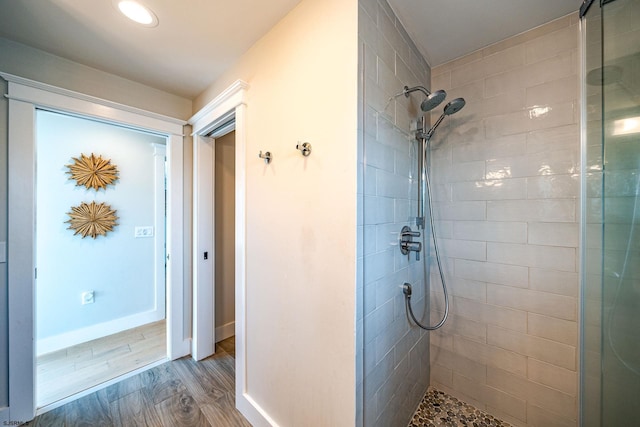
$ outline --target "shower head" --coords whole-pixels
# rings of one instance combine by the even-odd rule
[[[442,102],[443,102],[446,96],[446,92],[443,90],[439,90],[428,95],[426,99],[421,103],[421,109],[423,112],[427,112],[433,109],[438,106]]]
[[[444,115],[451,115],[456,113],[462,109],[465,106],[466,102],[463,98],[456,98],[448,103],[444,108]]]
[[[424,136],[428,141],[431,138],[436,129],[440,124],[445,117],[456,113],[462,109],[465,106],[466,102],[463,98],[456,98],[448,103],[444,108],[444,110],[440,117],[439,117],[435,123]]]
[[[439,90],[435,92],[431,92],[423,86],[418,86],[411,88],[405,85],[403,92],[404,96],[408,98],[410,93],[416,91],[421,91],[426,95],[426,99],[421,103],[421,109],[423,112],[427,112],[438,106],[446,97],[446,92],[443,90]]]

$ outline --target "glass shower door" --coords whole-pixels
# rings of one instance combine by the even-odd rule
[[[605,1],[602,8],[589,12],[600,17],[587,17],[586,48],[587,75],[586,98],[588,114],[592,114],[587,121],[587,173],[591,174],[586,199],[589,215],[586,226],[585,280],[583,306],[583,425],[588,426],[628,425],[637,418],[637,404],[640,393],[640,2],[632,0]],[[598,43],[602,46],[601,64],[594,66],[592,58],[599,56]],[[596,26],[592,44],[588,43],[590,26]],[[598,41],[597,30],[601,31],[601,37]]]

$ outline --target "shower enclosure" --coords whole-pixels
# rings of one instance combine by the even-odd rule
[[[593,2],[582,20],[582,38],[584,51],[583,126],[585,137],[583,143],[583,239],[581,389],[581,418],[583,426],[632,425],[637,418],[637,405],[640,394],[640,103],[640,2],[632,0]]]

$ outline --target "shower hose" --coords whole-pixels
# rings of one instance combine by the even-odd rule
[[[443,326],[447,319],[449,311],[449,301],[447,288],[439,253],[438,245],[434,223],[434,219],[432,201],[432,194],[428,168],[427,165],[427,153],[430,149],[430,138],[425,138],[426,143],[422,152],[424,169],[419,173],[424,174],[426,183],[427,195],[426,199],[428,207],[431,232],[432,239],[434,244],[434,251],[443,291],[445,306],[445,310],[442,318],[437,324],[432,326],[428,325],[423,325],[414,315],[411,304],[411,296],[412,292],[410,284],[405,283],[403,287],[403,292],[405,296],[405,303],[406,309],[414,323],[421,328],[425,330],[436,330]],[[423,266],[424,280],[428,281],[427,257],[423,257]],[[423,231],[423,247],[426,247],[425,234]]]

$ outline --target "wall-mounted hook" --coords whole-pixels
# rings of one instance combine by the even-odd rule
[[[302,143],[298,142],[297,146],[296,144],[296,149],[300,150],[305,157],[310,155],[312,150],[312,147],[310,143],[306,142]]]
[[[272,158],[272,156],[270,152],[268,151],[263,154],[261,150],[258,157],[264,159],[265,163],[268,164],[271,162]]]

